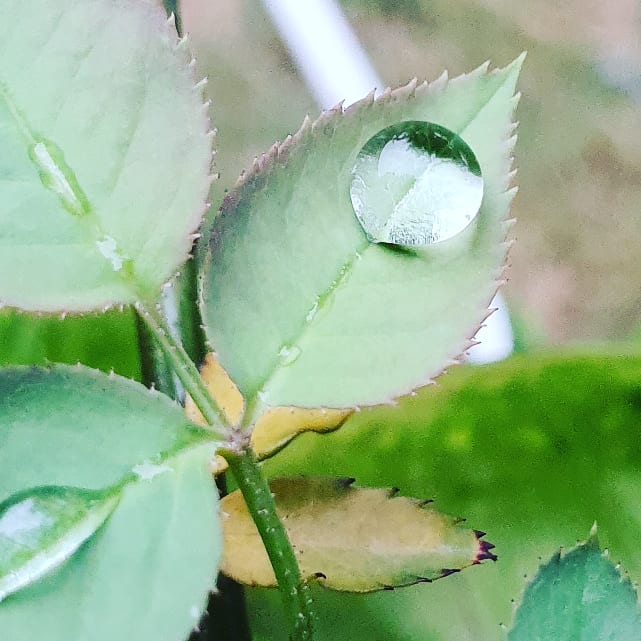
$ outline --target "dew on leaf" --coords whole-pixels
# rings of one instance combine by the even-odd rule
[[[100,491],[69,487],[43,486],[17,493],[0,504],[0,602],[9,595],[32,583],[57,567],[72,555],[104,522],[119,502],[119,493],[117,489]]]
[[[297,360],[301,353],[301,349],[295,345],[283,345],[279,352],[279,356],[280,364],[284,366],[290,365]]]
[[[309,311],[306,316],[306,320],[307,322],[311,322],[315,317],[318,311],[319,305],[319,299],[317,298],[312,307]]]
[[[33,143],[29,149],[29,156],[37,169],[43,186],[57,195],[65,209],[74,216],[81,216],[88,214],[91,209],[88,199],[82,190],[73,171],[65,160],[62,150],[52,141],[41,139]]]
[[[420,246],[448,240],[463,231],[477,215],[481,206],[484,187],[479,164],[472,150],[460,136],[440,125],[422,121],[404,121],[383,129],[367,141],[360,151],[352,171],[350,194],[355,213],[370,242],[407,246]]]
[[[152,480],[157,476],[164,473],[173,471],[172,468],[165,464],[159,464],[148,461],[144,461],[143,463],[135,465],[132,469],[133,473],[141,480]]]
[[[96,246],[101,255],[109,261],[113,270],[117,272],[122,270],[124,264],[130,261],[129,257],[120,250],[115,239],[110,236],[106,236],[96,242]]]

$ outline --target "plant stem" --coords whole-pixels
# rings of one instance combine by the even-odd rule
[[[220,431],[228,447],[232,447],[233,443],[229,442],[231,429],[224,414],[210,394],[196,367],[180,343],[172,334],[162,314],[155,304],[149,305],[139,302],[135,307],[138,314],[150,330],[167,357],[176,374],[192,398],[210,427]]]
[[[163,316],[155,304],[149,305],[138,302],[135,310],[151,331],[168,358],[175,372],[211,427],[218,428],[224,435],[225,449],[219,453],[225,457],[236,480],[264,544],[275,574],[291,629],[290,641],[313,641],[311,601],[308,585],[302,581],[298,564],[284,527],[277,514],[275,503],[268,484],[252,451],[238,430],[232,429],[221,410],[211,396],[197,369],[181,345],[172,335]]]
[[[313,624],[311,608],[311,598],[308,585],[302,580],[296,558],[284,527],[277,514],[274,499],[266,480],[251,449],[248,448],[241,453],[224,451],[220,452],[226,459],[242,493],[250,513],[256,525],[264,544],[275,574],[291,630],[290,641],[311,641],[313,637]]]

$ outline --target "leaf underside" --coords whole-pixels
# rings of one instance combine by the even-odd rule
[[[516,613],[514,625],[508,636],[509,641],[636,641],[641,638],[641,613],[636,592],[628,578],[624,578],[605,553],[601,551],[595,539],[591,539],[586,543],[578,546],[566,554],[557,553],[547,564],[541,566],[538,573],[524,593],[523,600]]]
[[[506,252],[507,217],[513,192],[509,191],[516,80],[522,59],[488,74],[486,67],[448,82],[445,76],[430,85],[414,83],[374,100],[371,96],[343,112],[339,108],[325,113],[315,122],[306,121],[299,132],[261,158],[226,199],[212,232],[203,266],[202,311],[208,337],[224,367],[250,405],[344,408],[382,403],[427,383],[469,345],[500,279]],[[349,190],[352,166],[362,145],[380,129],[403,120],[433,121],[459,134],[474,151],[481,167],[485,188],[483,203],[475,224],[450,241],[405,251],[368,241],[353,212]]]
[[[285,526],[304,579],[317,578],[324,586],[342,591],[365,592],[432,581],[494,556],[490,551],[493,546],[481,539],[482,533],[463,528],[457,519],[445,516],[427,507],[421,501],[398,496],[395,490],[360,488],[352,486],[353,479],[337,479],[296,477],[270,480],[270,487],[275,497],[277,511]],[[222,571],[236,580],[249,585],[274,586],[276,582],[267,554],[240,492],[235,491],[222,499],[224,550]]]
[[[158,296],[160,287],[186,258],[192,242],[191,234],[199,224],[209,183],[211,141],[200,89],[195,89],[190,58],[158,3],[152,0],[73,0],[62,3],[2,0],[2,14],[12,17],[0,26],[0,277],[0,303],[34,311],[81,311]]]
[[[134,637],[142,641],[174,641],[187,636],[191,627],[197,623],[213,581],[221,552],[216,489],[206,465],[214,450],[208,435],[187,420],[181,408],[165,397],[130,381],[79,367],[56,366],[50,369],[8,368],[0,371],[0,502],[28,488],[43,486],[68,486],[98,490],[127,482],[118,505],[102,528],[57,569],[0,602],[0,638],[27,641],[42,637],[52,641],[107,641]]]

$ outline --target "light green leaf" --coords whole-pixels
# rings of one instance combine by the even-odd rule
[[[213,229],[202,282],[203,313],[207,334],[223,366],[247,400],[250,410],[255,405],[339,408],[380,403],[424,385],[466,347],[466,338],[474,333],[497,286],[506,251],[507,216],[513,192],[507,191],[510,179],[515,84],[522,59],[489,74],[485,68],[449,81],[444,77],[429,86],[412,84],[373,101],[371,97],[341,113],[340,109],[324,113],[314,124],[307,120],[297,134],[259,160],[228,197]],[[477,157],[484,181],[484,201],[475,222],[454,238],[445,242],[405,250],[369,241],[355,215],[350,199],[351,172],[361,147],[382,128],[407,120],[432,121],[460,135]]]
[[[184,638],[198,621],[215,578],[221,550],[216,488],[206,465],[214,452],[210,434],[188,422],[182,409],[167,398],[130,381],[78,367],[57,366],[49,370],[20,368],[0,370],[0,502],[29,487],[59,485],[99,490],[129,479],[119,504],[104,526],[60,568],[0,602],[0,637],[20,641],[45,638],[51,641],[110,641],[134,637],[140,641],[176,641]]]
[[[296,555],[303,579],[317,578],[325,587],[352,592],[366,592],[432,581],[489,558],[496,558],[489,551],[493,546],[481,539],[482,533],[460,526],[460,520],[445,516],[425,506],[422,501],[397,496],[397,490],[374,489],[352,486],[354,479],[339,479],[295,477],[270,480],[270,487],[274,495],[278,513],[284,524]],[[224,548],[222,571],[237,581],[250,585],[275,586],[276,580],[262,541],[241,494],[237,490],[222,499]]]
[[[173,23],[168,23],[160,5],[153,0],[72,0],[66,3],[2,0],[0,10],[9,17],[0,28],[0,303],[31,310],[86,310],[158,296],[159,288],[185,260],[202,213],[209,182],[210,145],[207,117],[184,44],[179,44]]]
[[[578,546],[566,554],[557,553],[547,564],[541,566],[538,573],[526,590],[521,604],[516,613],[514,625],[508,636],[509,641],[638,641],[641,637],[641,613],[636,592],[628,578],[623,578],[619,570],[601,550],[595,539],[591,539],[586,543]]]
[[[70,487],[44,486],[19,492],[0,504],[0,601],[10,594],[28,585],[51,571],[70,557],[104,522],[118,504],[119,494],[117,489],[102,492]]]

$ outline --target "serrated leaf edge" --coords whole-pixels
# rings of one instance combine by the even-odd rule
[[[164,30],[158,36],[168,38],[170,46],[183,63],[183,73],[187,74],[191,80],[193,90],[199,92],[202,105],[202,124],[203,136],[208,139],[211,153],[204,171],[207,178],[203,183],[203,192],[200,200],[203,204],[184,217],[190,222],[182,257],[177,258],[178,270],[187,260],[192,258],[191,252],[195,241],[199,236],[197,231],[203,219],[211,204],[207,199],[213,182],[218,179],[218,174],[214,171],[215,143],[217,130],[212,128],[210,115],[211,109],[211,100],[207,99],[205,91],[207,84],[207,77],[196,75],[196,59],[192,53],[188,34],[179,37],[176,28],[175,17],[173,13],[166,19],[159,22],[164,25]],[[0,298],[0,310],[4,309],[38,314],[40,316],[51,316],[72,314],[76,315],[95,312],[106,312],[115,307],[122,309],[137,302],[119,303],[108,299],[89,308],[83,307],[75,308],[71,306],[31,309],[8,303]],[[179,271],[170,277],[161,288],[170,284],[178,276]],[[164,15],[164,10],[160,3],[150,7]]]
[[[344,110],[342,101],[332,108],[325,110],[313,121],[307,115],[296,133],[288,135],[282,142],[276,141],[267,152],[255,157],[249,169],[242,171],[233,189],[225,196],[217,217],[228,215],[227,210],[238,202],[241,189],[258,179],[265,177],[286,164],[290,151],[303,143],[319,127],[329,125],[341,118],[358,115],[361,110],[381,106],[400,100],[406,100],[426,94],[436,94],[443,91],[452,83],[463,82],[481,75],[495,76],[512,67],[520,67],[526,56],[525,52],[504,68],[496,68],[488,72],[490,62],[487,61],[467,74],[462,74],[450,80],[446,70],[433,82],[424,81],[419,84],[416,78],[393,90],[389,87],[376,99],[374,90]],[[509,252],[514,242],[508,235],[516,220],[510,216],[512,203],[518,191],[518,187],[510,186],[518,171],[513,166],[513,150],[517,140],[516,130],[518,122],[512,121],[507,125],[503,145],[503,155],[505,166],[501,172],[505,177],[502,193],[508,196],[503,224],[505,233],[502,243],[504,254],[494,279],[495,286],[485,305],[478,310],[479,321],[462,341],[462,347],[452,351],[444,367],[410,389],[374,404],[365,406],[353,405],[351,409],[357,412],[363,407],[374,407],[384,405],[396,405],[398,399],[408,395],[414,395],[419,389],[433,384],[435,380],[447,372],[449,367],[462,363],[468,350],[478,344],[474,339],[486,320],[496,310],[488,308],[501,286],[507,282],[505,275],[508,265]],[[201,310],[204,305],[204,276],[209,262],[216,233],[212,230],[207,243],[204,266],[198,279],[198,294]],[[516,112],[521,95],[519,91],[510,98],[512,115]],[[253,425],[254,419],[262,413],[262,409],[252,412],[251,421],[243,421]],[[206,342],[209,350],[215,353],[216,349],[207,337]],[[323,409],[340,409],[327,406]]]

